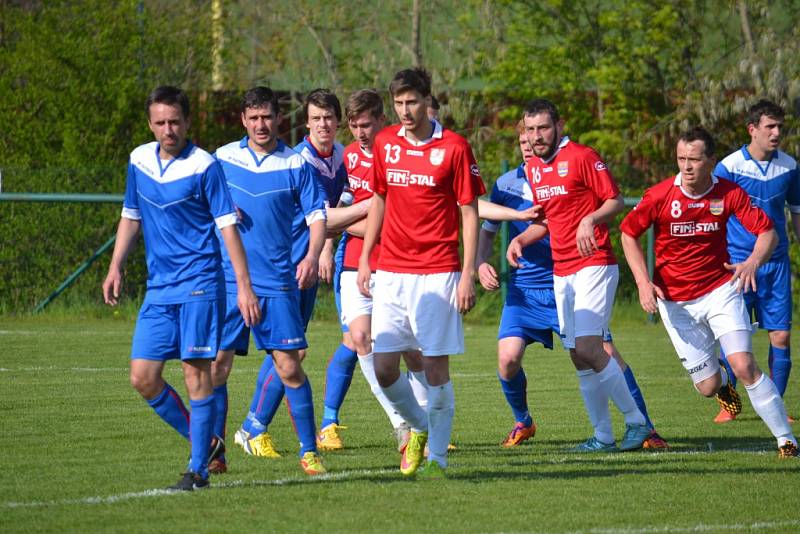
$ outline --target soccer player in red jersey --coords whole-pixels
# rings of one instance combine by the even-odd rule
[[[360,292],[369,297],[371,273],[369,257],[380,235],[381,250],[374,279],[372,324],[376,375],[383,392],[394,408],[410,425],[412,432],[401,461],[401,473],[413,475],[419,466],[426,441],[430,452],[423,474],[434,477],[444,475],[455,404],[449,373],[449,355],[464,352],[463,333],[460,314],[468,312],[475,305],[474,266],[478,234],[477,196],[486,193],[471,148],[465,139],[428,118],[427,111],[431,101],[430,75],[417,67],[397,72],[388,89],[401,124],[388,127],[378,134],[374,144],[371,186],[374,191],[359,266],[357,281]],[[399,370],[401,351],[421,350],[426,377],[430,387],[427,413],[417,404],[407,379]],[[459,218],[462,226],[463,263],[459,257]]]
[[[768,260],[778,240],[770,218],[760,209],[752,206],[748,194],[735,183],[713,177],[715,143],[711,135],[701,127],[682,133],[677,144],[678,175],[667,179],[647,190],[640,204],[622,222],[622,243],[626,258],[637,283],[641,306],[649,313],[659,312],[675,348],[697,391],[707,397],[715,396],[727,403],[741,403],[716,357],[718,340],[735,374],[744,384],[754,409],[777,439],[780,457],[798,457],[798,451],[781,396],[772,380],[758,368],[752,353],[751,326],[742,291],[756,289],[757,269]],[[734,215],[747,230],[757,236],[752,253],[742,263],[730,264],[727,248],[727,222]],[[650,280],[638,238],[654,224],[656,264],[654,278]]]
[[[592,148],[575,143],[563,134],[563,123],[555,106],[547,100],[537,98],[526,106],[523,118],[528,141],[536,155],[529,160],[526,170],[535,203],[542,206],[548,224],[535,224],[511,241],[507,254],[510,263],[517,268],[525,246],[536,241],[549,230],[552,250],[556,303],[563,344],[569,351],[578,376],[580,389],[588,415],[594,429],[594,435],[573,449],[578,452],[617,451],[608,406],[609,397],[624,415],[626,430],[618,450],[634,450],[642,447],[649,434],[645,418],[632,397],[619,364],[603,349],[603,337],[607,334],[619,274],[616,260],[611,247],[607,223],[623,209],[623,200],[615,181],[600,157]]]

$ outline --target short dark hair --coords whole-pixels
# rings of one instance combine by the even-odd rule
[[[551,117],[553,124],[558,124],[560,117],[557,107],[549,100],[541,98],[537,98],[528,102],[524,109],[524,116],[534,116],[543,113],[547,113]]]
[[[435,96],[431,95],[431,108],[438,111],[440,108],[440,104],[438,100]]]
[[[306,119],[308,118],[308,110],[309,104],[319,108],[333,111],[338,121],[341,121],[342,115],[341,106],[339,100],[334,93],[327,89],[323,88],[319,88],[309,92],[304,101],[304,108],[303,108]]]
[[[166,85],[155,88],[147,97],[145,109],[146,113],[149,119],[149,114],[150,108],[153,104],[178,105],[181,109],[184,118],[188,118],[190,111],[189,99],[185,92],[179,88]]]
[[[766,116],[771,118],[783,120],[785,113],[783,108],[771,101],[765,99],[761,99],[750,107],[748,111],[747,124],[752,124],[756,126],[759,124],[762,116]]]
[[[277,95],[269,88],[263,86],[256,86],[245,92],[241,101],[241,110],[243,114],[249,108],[261,108],[271,106],[271,111],[276,115],[280,113],[280,109]]]
[[[708,157],[714,157],[716,148],[716,144],[712,135],[705,129],[698,126],[681,133],[677,140],[686,143],[697,141],[702,141],[704,144],[704,154]]]
[[[369,112],[376,119],[384,115],[383,101],[379,93],[374,89],[362,89],[351,94],[347,101],[346,108],[346,115],[349,120],[365,112]]]
[[[431,76],[426,70],[420,67],[405,69],[397,72],[389,85],[389,91],[392,96],[411,90],[417,91],[424,97],[431,96]]]

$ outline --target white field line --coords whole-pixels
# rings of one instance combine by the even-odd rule
[[[643,534],[660,533],[691,532],[707,532],[711,531],[715,532],[728,531],[750,531],[768,529],[785,529],[800,526],[800,520],[784,520],[782,521],[759,521],[751,523],[717,524],[708,524],[700,523],[689,526],[657,526],[637,528],[636,527],[624,528],[595,528],[588,530],[571,531],[564,534]]]
[[[31,508],[76,505],[112,504],[135,499],[166,496],[185,495],[189,492],[172,491],[165,489],[151,489],[138,492],[129,492],[115,495],[103,496],[93,496],[75,499],[68,499],[44,501],[29,501],[25,502],[9,501],[2,503],[2,508]],[[238,480],[211,484],[211,488],[240,488],[270,486],[278,486],[315,483],[353,479],[365,476],[383,475],[399,473],[397,469],[381,469],[377,470],[357,470],[329,473],[312,477],[275,479],[271,480],[252,480],[248,481]]]

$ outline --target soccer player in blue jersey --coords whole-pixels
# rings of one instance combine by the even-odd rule
[[[760,100],[749,109],[747,124],[750,142],[718,163],[714,172],[716,176],[730,180],[745,189],[754,204],[764,210],[773,221],[779,240],[769,260],[758,269],[756,288],[744,294],[748,309],[761,328],[768,330],[770,345],[768,359],[770,374],[780,394],[784,395],[792,365],[790,354],[790,337],[792,310],[791,277],[789,255],[789,241],[786,229],[785,206],[789,208],[794,235],[800,238],[800,176],[796,160],[779,149],[785,113],[781,106],[766,100]],[[731,218],[727,225],[730,264],[740,263],[752,253],[756,237],[747,231],[736,218]],[[739,414],[730,412],[720,405],[720,411],[713,422],[724,423],[733,420]]]
[[[219,148],[215,155],[222,166],[239,218],[239,227],[251,269],[253,285],[264,320],[251,328],[246,325],[235,304],[236,288],[229,258],[223,254],[228,296],[226,319],[214,374],[227,378],[235,352],[246,354],[252,329],[258,350],[267,350],[284,390],[292,419],[300,441],[301,468],[310,476],[326,472],[318,455],[311,386],[301,364],[299,351],[307,347],[299,304],[299,291],[317,284],[319,256],[326,236],[325,210],[322,195],[308,162],[277,138],[281,117],[277,97],[269,88],[258,86],[246,92],[242,100],[241,120],[248,134],[244,138]],[[308,246],[304,257],[295,264],[292,258],[292,225],[296,210],[301,212],[308,229]],[[220,397],[228,395],[223,381],[214,388]],[[225,417],[218,417],[216,433],[224,433]],[[220,461],[220,470],[225,471],[225,464]]]
[[[560,333],[553,286],[553,263],[549,237],[525,247],[520,268],[512,270],[508,283],[508,292],[502,313],[498,336],[498,376],[502,390],[517,423],[501,444],[505,447],[517,446],[535,435],[536,427],[529,410],[527,399],[527,378],[521,362],[528,344],[538,342],[548,349],[553,349],[552,332]],[[528,209],[533,206],[533,194],[524,172],[525,162],[534,155],[525,132],[524,125],[521,120],[517,127],[519,146],[523,159],[523,164],[498,178],[492,190],[490,199],[494,203],[520,210]],[[488,220],[483,223],[479,238],[477,269],[481,284],[488,292],[500,288],[497,272],[488,262],[492,252],[492,243],[499,228],[498,222]],[[632,371],[625,363],[608,335],[603,344],[607,353],[615,358],[623,370],[627,385],[651,431],[650,437],[644,443],[644,448],[668,448],[667,443],[656,432],[649,418],[645,402]],[[510,235],[512,239],[527,229],[528,221],[510,222]]]
[[[343,147],[334,140],[341,113],[339,101],[333,93],[324,89],[318,89],[307,95],[304,105],[310,135],[294,148],[307,161],[327,208],[327,226],[329,232],[334,233],[342,230],[355,221],[366,216],[368,205],[338,207],[340,198],[345,191],[347,175],[343,165]],[[272,358],[265,358],[257,379],[256,386],[247,417],[235,436],[235,441],[250,455],[273,458],[279,457],[267,428],[279,406],[284,394],[284,388],[273,365]],[[341,391],[341,387],[331,387],[336,382],[350,384],[356,356],[350,345],[343,343],[336,352],[329,366],[329,370],[339,371],[333,381],[328,373],[325,390],[326,408],[335,403],[329,401],[330,392]],[[309,246],[309,233],[304,214],[299,210],[295,213],[292,225],[292,262],[297,265],[306,256]],[[300,291],[300,310],[303,324],[306,328],[312,316],[318,285],[315,283]],[[327,240],[319,259],[319,277],[329,281],[333,278],[332,252],[333,244]],[[300,349],[300,360],[305,357],[305,349]],[[323,415],[323,426],[329,424]],[[332,428],[339,429],[337,421]],[[320,448],[325,449],[324,443],[320,443]]]
[[[157,141],[137,147],[130,155],[125,196],[112,259],[102,288],[105,302],[114,306],[118,302],[126,259],[140,231],[144,234],[145,252],[148,269],[147,292],[138,316],[131,351],[130,379],[133,386],[161,418],[191,443],[188,470],[171,489],[190,491],[208,486],[208,464],[215,412],[215,403],[211,377],[211,363],[216,355],[225,308],[224,286],[219,242],[215,235],[215,225],[222,235],[235,275],[238,307],[245,323],[251,325],[259,323],[261,313],[251,286],[246,257],[236,226],[236,215],[220,166],[211,155],[191,143],[186,136],[189,125],[189,99],[183,91],[175,87],[163,86],[155,89],[146,100],[147,122]],[[190,400],[191,418],[179,394],[161,377],[166,360],[180,358]],[[224,451],[221,440],[215,440],[214,454]]]

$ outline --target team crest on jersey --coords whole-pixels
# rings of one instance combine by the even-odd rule
[[[558,176],[563,178],[564,177],[568,174],[568,162],[566,161],[560,161],[562,162],[558,162],[557,169]]]
[[[711,199],[709,203],[709,210],[711,214],[717,216],[722,214],[724,209],[724,201],[721,199]]]
[[[429,159],[431,164],[439,166],[443,162],[445,154],[445,149],[441,148],[433,148],[430,152]]]
[[[358,160],[358,154],[354,152],[352,152],[348,154],[348,167],[351,169],[355,168],[357,164]]]

